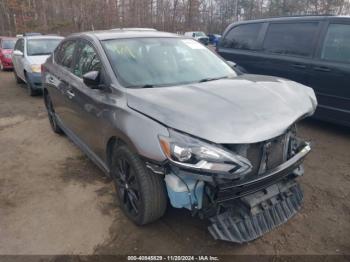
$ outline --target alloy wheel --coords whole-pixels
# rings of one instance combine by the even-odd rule
[[[116,171],[113,177],[114,183],[117,191],[120,197],[121,203],[125,208],[128,213],[132,216],[137,216],[139,213],[140,193],[138,184],[136,180],[135,172],[129,163],[125,158],[117,159]]]

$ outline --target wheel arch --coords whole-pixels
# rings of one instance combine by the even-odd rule
[[[129,149],[138,154],[138,151],[131,141],[130,139],[125,136],[123,137],[115,135],[112,135],[108,140],[106,144],[106,159],[107,165],[109,168],[113,157],[113,152],[115,148],[122,145],[126,145]]]

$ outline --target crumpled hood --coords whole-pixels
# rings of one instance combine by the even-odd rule
[[[128,106],[172,128],[215,143],[254,143],[273,138],[281,134],[296,121],[301,118],[313,114],[318,104],[313,90],[295,82],[280,78],[257,75],[243,75],[233,79],[226,79],[182,86],[139,89],[128,89]]]
[[[32,65],[36,64],[34,65],[40,65],[46,62],[46,59],[50,56],[48,55],[42,55],[38,56],[28,56],[27,58],[30,64]]]

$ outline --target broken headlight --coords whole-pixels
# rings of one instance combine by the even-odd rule
[[[238,175],[243,175],[251,171],[252,166],[248,159],[241,156],[225,150],[216,145],[211,144],[181,133],[169,129],[170,137],[159,136],[160,144],[164,153],[171,162],[181,167],[212,173],[228,173]]]

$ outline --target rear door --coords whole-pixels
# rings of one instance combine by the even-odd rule
[[[69,94],[70,86],[73,80],[72,69],[75,51],[77,44],[77,40],[68,40],[61,43],[55,51],[53,57],[54,61],[52,67],[45,75],[45,81],[49,86],[54,87],[49,90],[51,98],[54,104],[55,112],[58,116],[60,121],[63,123],[66,128],[71,129],[74,124],[74,120],[71,116],[72,112],[71,111],[70,105],[72,97],[71,98]]]
[[[218,52],[223,58],[229,61],[233,61],[241,67],[246,71],[250,73],[258,73],[263,67],[264,59],[259,52],[264,30],[268,24],[264,23],[248,23],[246,24],[239,24],[230,29],[220,41],[219,43]]]
[[[314,88],[318,99],[319,105],[316,113],[316,117],[350,126],[350,41],[350,23],[348,19],[344,20],[337,19],[329,22],[325,25],[317,53],[317,57],[312,64],[311,76],[310,81],[310,86]]]
[[[264,61],[259,69],[252,72],[255,73],[282,77],[296,81],[303,84],[308,84],[310,69],[310,63],[312,62],[318,35],[320,31],[320,21],[298,21],[296,22],[278,22],[270,23],[266,31],[262,46],[263,57]]]

